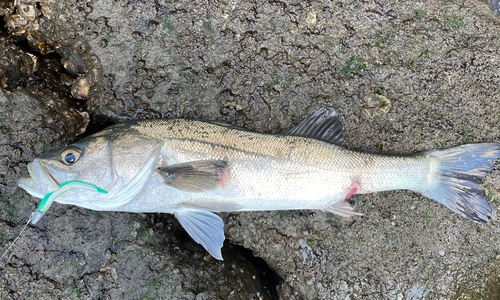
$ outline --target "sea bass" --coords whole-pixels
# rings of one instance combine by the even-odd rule
[[[221,250],[224,241],[223,220],[213,212],[311,209],[327,211],[345,217],[359,215],[346,200],[354,194],[401,189],[411,190],[437,201],[462,216],[481,224],[487,223],[491,217],[491,210],[482,185],[482,178],[490,172],[500,155],[500,143],[471,144],[443,150],[433,150],[406,156],[379,155],[356,152],[344,148],[339,114],[334,110],[322,108],[284,134],[275,135],[258,133],[222,123],[180,119],[138,120],[115,125],[64,148],[47,154],[28,164],[29,178],[21,178],[17,184],[35,197],[41,198],[58,194],[54,201],[100,211],[147,212],[173,213],[191,237],[217,259],[222,259]],[[43,214],[42,210],[32,222],[37,223]]]

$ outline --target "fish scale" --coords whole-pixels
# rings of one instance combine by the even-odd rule
[[[428,162],[424,158],[385,156],[355,152],[326,142],[293,136],[269,135],[222,127],[204,122],[180,119],[173,122],[175,126],[165,126],[169,123],[159,119],[153,126],[141,126],[141,120],[133,128],[144,134],[165,140],[166,151],[172,156],[164,162],[172,164],[195,160],[222,159],[231,162],[232,185],[238,190],[238,202],[244,206],[241,210],[271,210],[288,209],[292,207],[301,207],[311,209],[324,209],[344,199],[349,188],[355,181],[360,181],[360,193],[399,189],[410,189],[415,190],[423,186],[429,173]],[[287,174],[304,172],[309,169],[309,176],[295,177],[292,185]],[[271,166],[271,174],[266,178],[264,166]],[[239,168],[241,161],[246,161],[245,168]],[[226,197],[230,199],[235,196],[231,191]],[[283,161],[293,162],[286,165]],[[262,207],[264,200],[268,204]],[[217,196],[224,196],[224,191]],[[178,151],[183,155],[175,155]]]

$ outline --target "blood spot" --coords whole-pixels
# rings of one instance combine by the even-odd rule
[[[353,182],[349,188],[348,187],[346,198],[343,200],[346,200],[359,191],[361,187],[361,183],[358,179],[357,181]]]

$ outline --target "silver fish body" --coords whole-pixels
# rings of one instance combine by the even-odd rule
[[[175,120],[158,120],[137,122],[132,128],[144,135],[154,137],[163,142],[157,166],[170,165],[200,161],[222,160],[227,162],[228,179],[223,186],[200,193],[187,192],[165,185],[162,176],[157,173],[152,175],[152,181],[147,188],[132,201],[122,208],[127,211],[151,211],[174,212],[176,206],[182,203],[222,203],[229,203],[228,210],[233,203],[238,204],[240,211],[302,209],[324,209],[346,198],[349,188],[357,182],[361,183],[358,193],[397,189],[412,189],[424,186],[428,179],[432,161],[422,157],[396,157],[367,154],[347,150],[342,147],[317,140],[294,136],[270,135],[228,128],[204,122],[179,119]]]
[[[338,115],[334,110],[321,109],[284,135],[263,134],[216,123],[180,119],[160,120],[144,120],[115,125],[74,144],[37,159],[28,166],[31,178],[22,178],[18,184],[36,197],[41,197],[58,189],[61,183],[76,180],[86,182],[106,190],[107,194],[76,188],[63,193],[54,201],[99,210],[138,212],[162,212],[175,214],[188,233],[215,257],[221,259],[220,249],[224,239],[222,220],[212,212],[233,211],[317,209],[324,210],[343,216],[358,215],[345,200],[353,194],[399,189],[413,190],[442,203],[461,215],[480,223],[486,223],[492,213],[479,180],[492,169],[491,162],[500,157],[500,145],[491,143],[468,145],[440,151],[436,150],[409,156],[391,156],[361,153],[344,149]]]

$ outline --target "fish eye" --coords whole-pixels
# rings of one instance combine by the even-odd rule
[[[67,165],[71,165],[76,162],[79,158],[81,153],[81,150],[75,147],[71,147],[66,149],[61,153],[61,159],[63,163]]]

